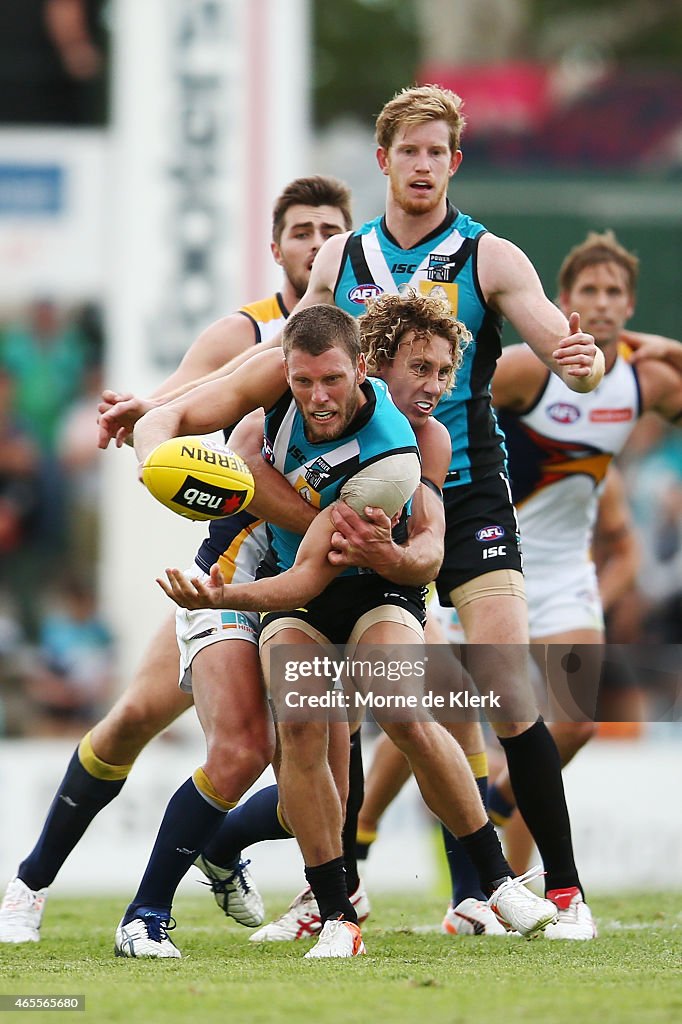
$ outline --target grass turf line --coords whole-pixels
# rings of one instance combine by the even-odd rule
[[[249,931],[222,917],[210,899],[181,897],[173,910],[179,925],[172,936],[183,952],[183,960],[149,961],[113,958],[113,936],[125,899],[52,897],[47,907],[41,943],[16,946],[0,945],[0,993],[86,994],[86,1009],[74,1022],[163,1024],[178,1022],[271,1024],[307,1021],[351,1024],[390,1020],[400,1024],[458,1024],[477,1020],[553,1024],[623,1024],[629,1022],[666,1022],[682,1018],[682,893],[601,898],[591,901],[601,928],[597,942],[574,943],[485,938],[452,939],[435,932],[410,930],[438,923],[441,906],[429,898],[409,896],[376,896],[372,916],[362,929],[369,955],[352,961],[305,961],[302,955],[312,942],[249,944]],[[281,913],[287,902],[280,896],[266,900],[270,915]],[[55,1023],[55,1012],[31,1011],[30,1021]],[[11,1011],[6,1020],[19,1019]]]

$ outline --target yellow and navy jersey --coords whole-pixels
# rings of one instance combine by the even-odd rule
[[[561,553],[578,561],[587,559],[602,484],[611,460],[623,447],[641,412],[641,399],[636,367],[620,354],[611,368],[594,391],[584,394],[571,391],[559,377],[548,370],[545,384],[531,407],[521,414],[498,409],[498,415],[507,439],[513,500],[517,508],[526,565],[537,562],[546,565],[550,556],[554,562]]]
[[[249,320],[254,327],[256,343],[267,342],[281,330],[289,315],[280,292],[271,296],[240,307],[238,312]]]
[[[266,536],[264,523],[246,511],[233,516],[211,521],[208,536],[203,542],[194,561],[207,573],[215,562],[219,562],[226,582],[241,582],[251,578],[266,548]],[[280,292],[263,299],[243,306],[237,311],[250,320],[254,326],[256,343],[265,342],[280,331],[289,314]],[[225,439],[228,443],[230,431],[226,430]],[[256,551],[259,556],[253,564]]]
[[[222,572],[226,583],[252,582],[256,570],[267,549],[268,543],[266,524],[246,511],[232,516],[210,522],[209,535],[203,542],[195,558],[196,564],[208,574],[213,564],[218,563]]]
[[[368,378],[361,386],[366,401],[340,437],[313,443],[306,438],[303,419],[289,389],[266,415],[263,456],[280,471],[300,496],[319,509],[325,508],[338,498],[345,483],[360,470],[391,455],[410,453],[419,454],[415,435],[408,420],[395,406],[385,383],[377,378]],[[269,531],[279,570],[284,571],[293,565],[302,537],[270,524]],[[357,574],[357,570],[349,569],[346,574]]]
[[[502,319],[486,303],[478,280],[477,263],[478,244],[487,229],[448,203],[446,216],[440,226],[410,249],[402,249],[390,233],[384,216],[369,222],[350,235],[345,246],[334,292],[335,303],[353,316],[362,315],[368,299],[383,293],[398,293],[409,287],[425,295],[434,294],[448,301],[453,312],[468,328],[473,340],[466,348],[454,389],[440,400],[434,416],[448,428],[452,442],[452,458],[445,486],[450,487],[499,473],[505,466],[504,438],[491,407],[490,383],[501,348]]]

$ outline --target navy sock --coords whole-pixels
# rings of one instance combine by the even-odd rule
[[[169,802],[156,839],[148,864],[137,892],[127,911],[124,921],[129,920],[140,907],[170,909],[177,886],[222,821],[226,812],[218,809],[206,800],[198,790],[191,777],[178,789]]]
[[[360,728],[350,738],[349,789],[346,807],[345,821],[342,833],[342,842],[344,861],[346,869],[346,885],[350,895],[355,893],[359,885],[356,845],[357,841],[357,825],[359,814],[364,798],[364,780]]]
[[[503,827],[507,824],[515,809],[515,804],[507,801],[498,790],[497,786],[494,783],[489,786],[488,795],[488,811],[490,819],[496,825]]]
[[[37,890],[50,885],[58,873],[67,857],[79,842],[90,823],[99,812],[116,797],[125,783],[125,779],[115,781],[99,779],[91,775],[82,765],[76,749],[72,757],[49,810],[39,839],[29,855],[19,866],[18,875],[30,889]]]
[[[510,780],[518,808],[537,846],[546,871],[545,884],[547,890],[560,888],[581,887],[574,859],[569,816],[564,793],[560,759],[556,745],[541,716],[532,727],[518,736],[499,739],[507,758]]]
[[[357,915],[348,897],[345,869],[343,857],[339,857],[320,865],[313,867],[306,867],[305,874],[317,901],[322,925],[328,920],[341,916],[346,920],[357,924]]]
[[[453,907],[457,906],[463,899],[470,898],[482,900],[487,899],[481,888],[478,872],[465,848],[445,826],[441,824],[446,855],[450,873],[452,888],[452,903]],[[475,779],[485,808],[487,793],[487,775]]]
[[[258,791],[248,800],[231,811],[203,850],[203,854],[209,862],[222,867],[227,867],[239,857],[242,850],[255,843],[267,840],[291,839],[293,835],[282,826],[277,813],[278,803],[278,787],[273,785]]]

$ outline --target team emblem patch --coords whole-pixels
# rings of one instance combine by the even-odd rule
[[[427,280],[440,283],[450,283],[454,281],[456,276],[456,261],[455,254],[448,255],[442,254],[430,254],[427,270]]]

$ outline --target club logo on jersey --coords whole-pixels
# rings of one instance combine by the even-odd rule
[[[581,414],[580,410],[575,406],[568,403],[561,402],[557,402],[547,408],[547,415],[556,422],[563,424],[573,424],[580,418]]]
[[[225,516],[232,515],[240,509],[248,495],[248,491],[221,488],[207,483],[188,475],[179,489],[172,499],[174,503],[189,509],[201,509],[215,513],[219,512]]]
[[[371,299],[376,298],[383,293],[383,289],[379,286],[373,283],[359,284],[353,287],[348,293],[348,299],[352,302],[362,305],[366,304]]]
[[[448,255],[434,254],[430,254],[427,270],[427,278],[429,281],[442,283],[452,283],[455,279],[457,270],[455,254]]]
[[[634,416],[632,408],[626,408],[604,409],[594,409],[590,411],[589,418],[590,422],[597,423],[615,423],[626,422],[632,420]]]
[[[319,457],[309,466],[305,467],[304,474],[306,482],[315,490],[319,491],[324,483],[329,477],[331,469],[330,465],[323,457]]]
[[[490,525],[477,531],[475,535],[478,542],[485,543],[502,538],[505,534],[505,529],[498,525]]]

